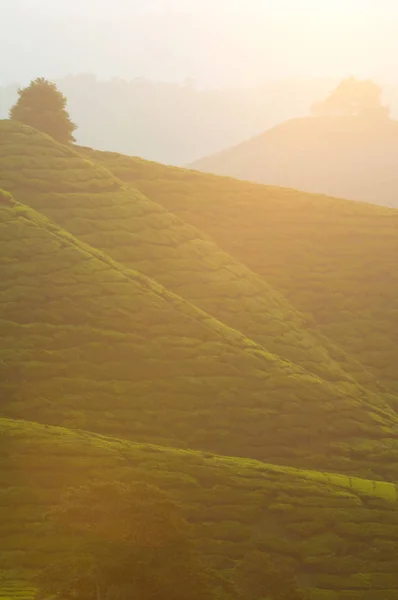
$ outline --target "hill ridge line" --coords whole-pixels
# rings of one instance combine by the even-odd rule
[[[45,425],[39,422],[20,419],[11,419],[0,416],[0,426],[11,426],[10,431],[13,424],[22,431],[24,425],[31,426],[44,433],[60,433],[67,432],[69,436],[72,436],[83,441],[92,440],[105,441],[120,448],[114,448],[126,458],[122,447],[141,448],[152,448],[162,452],[176,455],[197,456],[206,460],[221,464],[230,465],[250,467],[257,471],[272,472],[283,475],[294,476],[300,479],[312,481],[328,485],[339,489],[343,489],[357,496],[366,496],[378,498],[394,503],[398,503],[398,483],[372,479],[313,469],[304,469],[264,462],[259,460],[235,456],[229,456],[200,450],[180,448],[153,443],[137,442],[127,439],[110,436],[82,429],[72,429],[56,425]]]
[[[101,261],[124,275],[129,279],[140,284],[166,302],[174,305],[185,313],[185,307],[189,307],[191,316],[200,315],[199,321],[208,329],[214,332],[221,338],[223,329],[229,332],[229,336],[223,337],[230,345],[247,351],[256,358],[260,359],[265,358],[274,362],[281,362],[288,368],[294,367],[296,374],[300,374],[313,377],[328,386],[333,384],[316,374],[310,372],[300,365],[268,351],[260,344],[252,340],[239,331],[229,326],[193,304],[167,289],[155,280],[136,270],[123,266],[120,262],[116,261],[103,251],[93,247],[78,238],[41,213],[26,205],[12,199],[12,204],[19,210],[19,214],[35,226],[42,226],[32,218],[32,214],[38,217],[38,221],[42,221],[44,226],[61,241],[67,239],[70,244],[76,246],[92,257]],[[211,321],[215,322],[221,326],[215,328]],[[233,336],[235,343],[231,343],[230,337]],[[381,408],[370,404],[374,409]]]

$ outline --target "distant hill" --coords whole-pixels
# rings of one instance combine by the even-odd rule
[[[177,83],[157,81],[142,78],[130,81],[121,79],[102,80],[91,74],[71,75],[56,81],[58,88],[68,97],[68,108],[73,120],[80,125],[76,133],[79,143],[99,149],[117,151],[171,164],[182,165],[231,146],[287,119],[308,114],[310,105],[322,99],[336,83],[333,79],[296,79],[277,81],[269,81],[259,86],[218,89],[196,87],[194,82]],[[17,99],[17,85],[0,88],[0,119],[8,117],[8,111]],[[391,104],[398,108],[398,103],[391,99]]]
[[[285,122],[258,136],[217,154],[202,159],[190,165],[194,169],[270,185],[275,185],[389,206],[398,207],[398,172],[396,167],[398,152],[398,121],[387,119],[369,120],[357,117],[308,117]]]

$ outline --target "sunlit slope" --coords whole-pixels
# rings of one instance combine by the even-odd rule
[[[9,120],[0,120],[0,168],[1,188],[12,192],[16,190],[34,193],[76,192],[97,194],[116,191],[121,188],[121,184],[105,169],[89,160],[78,155],[68,146],[55,142],[52,138],[29,127]]]
[[[393,479],[398,477],[397,418],[381,398],[351,383],[329,383],[265,351],[251,341],[135,271],[127,270],[96,250],[79,242],[39,214],[3,196],[0,212],[0,300],[1,329],[0,368],[1,411],[3,415],[95,431],[133,439],[210,450],[230,455],[248,456],[304,468],[338,469],[355,474]]]
[[[0,589],[27,589],[29,594],[35,572],[67,547],[67,539],[50,537],[43,517],[50,506],[56,503],[64,486],[82,484],[91,479],[132,481],[143,480],[161,486],[179,501],[188,519],[195,525],[199,544],[204,556],[216,569],[228,571],[245,552],[255,549],[266,551],[278,558],[288,560],[298,573],[303,585],[313,589],[315,599],[350,600],[393,600],[398,592],[396,561],[398,542],[397,490],[395,485],[346,478],[314,472],[304,473],[251,461],[132,443],[20,421],[0,420],[1,507],[0,514],[0,546],[3,574]]]
[[[285,299],[259,276],[222,251],[200,232],[136,191],[124,191],[110,173],[87,158],[79,156],[72,150],[29,128],[3,120],[0,124],[0,186],[12,190],[15,197],[46,215],[80,239],[104,251],[114,259],[155,279],[171,290],[262,345],[268,350],[296,363],[329,380],[342,380],[355,376],[366,383],[369,377],[340,350],[333,347],[329,341],[310,329],[309,325]]]
[[[398,252],[398,210],[279,188],[268,187],[161,165],[141,160],[102,153],[103,160],[109,168],[169,210],[209,234],[218,245],[281,290],[293,305],[313,319],[325,335],[354,355],[373,372],[380,381],[391,384],[398,390],[398,271],[396,267]]]
[[[354,117],[311,117],[287,121],[244,143],[193,163],[191,167],[199,170],[256,182],[293,188],[390,206],[398,207],[398,174],[396,166],[396,158],[398,154],[398,122],[390,119],[373,119]]]

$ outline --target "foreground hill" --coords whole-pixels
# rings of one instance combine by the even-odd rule
[[[369,381],[369,376],[345,354],[306,322],[302,315],[275,289],[259,276],[220,249],[201,232],[134,190],[126,191],[113,175],[94,161],[83,158],[70,149],[31,129],[8,121],[0,121],[0,186],[12,192],[15,197],[49,217],[81,240],[105,252],[115,260],[152,278],[231,327],[238,330],[269,350],[329,380],[345,380],[354,374],[363,381]]]
[[[0,353],[0,379],[1,411],[3,415],[93,431],[132,439],[213,451],[226,454],[259,458],[271,462],[303,467],[341,470],[354,474],[391,479],[398,478],[398,419],[383,398],[350,381],[330,383],[277,356],[135,271],[125,268],[97,250],[78,241],[42,216],[3,194],[0,209],[0,331],[2,342]]]
[[[396,167],[396,157],[398,153],[398,122],[388,119],[372,120],[355,117],[311,117],[288,121],[269,130],[264,133],[237,146],[193,163],[192,168],[204,171],[272,185],[287,187],[384,205],[398,207],[398,175]]]
[[[80,485],[93,478],[104,480],[142,480],[159,485],[179,501],[187,517],[196,527],[197,540],[205,559],[226,577],[236,561],[253,548],[265,551],[295,567],[302,585],[312,590],[314,600],[394,600],[398,591],[396,560],[398,541],[397,489],[395,485],[308,471],[301,471],[239,459],[139,444],[25,422],[0,419],[0,454],[1,478],[0,543],[2,574],[0,585],[0,597],[28,599],[33,598],[35,572],[57,554],[61,556],[67,545],[66,538],[50,537],[44,517],[66,485]]]
[[[0,184],[16,196],[0,191],[0,546],[0,599],[33,600],[35,573],[68,546],[68,539],[50,536],[44,515],[67,484],[82,484],[93,478],[149,481],[169,490],[194,526],[202,554],[227,582],[237,559],[257,548],[296,568],[302,586],[310,589],[315,600],[394,600],[397,595],[396,553],[398,544],[397,487],[398,474],[397,349],[396,211],[195,173],[117,155],[64,147],[28,128],[4,121],[0,126]]]
[[[323,333],[370,369],[378,380],[389,384],[392,389],[398,390],[398,344],[398,272],[395,265],[398,254],[398,211],[373,205],[249,183],[161,165],[115,154],[98,152],[94,155],[114,173],[181,218],[209,234],[218,245],[282,291],[292,304],[310,318]]]

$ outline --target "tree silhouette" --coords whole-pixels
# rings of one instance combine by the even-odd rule
[[[18,90],[19,97],[16,103],[10,110],[10,119],[17,121],[30,126],[49,135],[61,143],[69,143],[75,141],[73,134],[77,127],[71,120],[66,109],[67,99],[57,88],[55,84],[43,78],[38,78],[30,83],[28,87]]]
[[[337,87],[325,100],[313,105],[311,109],[314,116],[348,116],[367,117],[371,118],[378,117],[388,118],[389,114],[389,107],[382,104],[381,95],[382,90],[377,84],[369,80],[358,80],[352,77],[341,82]]]

